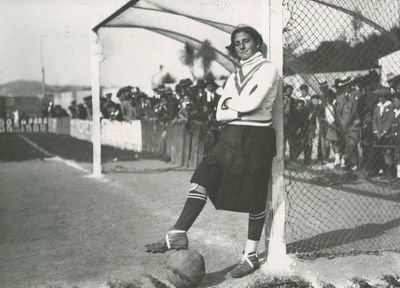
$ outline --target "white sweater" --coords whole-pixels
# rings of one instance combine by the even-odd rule
[[[276,67],[265,59],[259,51],[254,55],[245,61],[241,61],[241,68],[229,76],[217,107],[216,117],[218,121],[229,122],[229,124],[238,125],[263,126],[270,126],[272,123],[272,107],[278,91],[278,75]],[[229,98],[228,107],[226,103]]]

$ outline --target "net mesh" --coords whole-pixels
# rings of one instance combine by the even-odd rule
[[[295,253],[299,257],[308,258],[388,251],[398,251],[400,240],[399,176],[398,121],[399,102],[396,76],[400,74],[398,53],[400,34],[399,21],[400,5],[399,1],[289,0],[283,2],[287,22],[284,32],[284,71],[285,187],[287,199],[286,238],[288,253]]]

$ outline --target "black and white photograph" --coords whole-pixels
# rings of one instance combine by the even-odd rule
[[[30,0],[0,0],[0,288],[262,288],[400,288],[400,0]]]

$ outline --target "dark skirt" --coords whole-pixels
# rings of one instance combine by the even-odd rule
[[[227,125],[223,131],[219,140],[209,154],[205,156],[203,160],[196,169],[191,179],[191,183],[196,183],[206,188],[210,199],[215,207],[217,209],[242,212],[257,213],[265,210],[266,201],[268,190],[268,184],[271,172],[272,159],[276,154],[276,141],[275,130],[271,127],[260,127],[231,125]]]

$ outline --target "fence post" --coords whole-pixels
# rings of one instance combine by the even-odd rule
[[[92,100],[92,124],[92,133],[93,155],[93,169],[92,176],[97,177],[101,176],[101,134],[100,111],[100,75],[99,66],[101,50],[99,44],[99,38],[96,32],[91,32],[91,78]]]
[[[273,109],[273,121],[277,134],[277,155],[274,159],[272,167],[272,177],[271,181],[272,185],[270,201],[267,204],[270,219],[266,223],[266,237],[267,269],[281,270],[285,270],[289,268],[289,262],[286,253],[285,226],[285,215],[286,211],[285,206],[284,171],[284,151],[283,147],[284,143],[283,137],[283,109],[282,86],[283,62],[283,10],[282,1],[269,0],[269,4],[268,46],[268,59],[277,66],[280,80],[279,89],[278,94]]]

